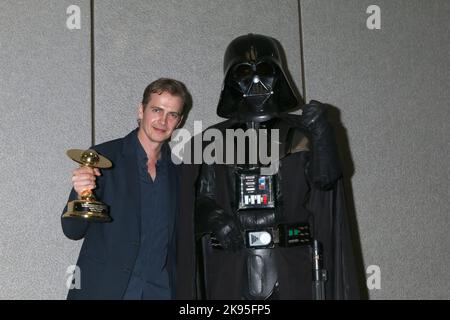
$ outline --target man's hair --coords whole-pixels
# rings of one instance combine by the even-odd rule
[[[192,100],[191,96],[184,83],[180,81],[174,79],[168,78],[159,78],[148,85],[144,91],[142,102],[144,109],[149,101],[152,93],[162,94],[162,93],[166,92],[174,96],[180,97],[183,103],[183,109],[181,115],[187,114],[190,109],[192,105]]]

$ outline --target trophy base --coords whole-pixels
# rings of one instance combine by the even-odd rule
[[[65,218],[70,218],[83,220],[91,222],[111,222],[112,220],[108,213],[108,206],[100,202],[95,201],[79,200],[75,200],[68,203],[67,208],[67,212],[64,213],[62,217]]]

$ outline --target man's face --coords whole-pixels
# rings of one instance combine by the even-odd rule
[[[171,95],[170,93],[164,92],[160,94],[156,93],[152,93],[146,106],[141,104],[139,108],[140,129],[139,130],[141,134],[145,134],[145,138],[154,143],[162,143],[170,138],[173,130],[177,128],[182,119],[183,100],[180,97]]]

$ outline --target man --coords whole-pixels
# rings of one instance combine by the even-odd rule
[[[179,234],[184,238],[195,232],[201,241],[177,240],[185,246],[178,250],[183,266],[178,268],[179,276],[178,298],[199,297],[205,299],[247,299],[252,300],[277,299],[353,299],[359,296],[348,223],[344,206],[340,164],[333,129],[326,119],[326,105],[313,101],[303,106],[302,116],[288,113],[299,108],[301,102],[288,78],[280,45],[275,39],[261,35],[248,34],[234,39],[227,48],[224,59],[225,79],[216,113],[227,120],[212,127],[224,134],[230,130],[257,130],[258,143],[235,146],[228,141],[210,141],[209,150],[224,147],[224,155],[240,153],[246,156],[245,163],[203,164],[200,168],[192,167],[186,175],[194,176],[198,174],[197,193],[183,197],[179,224],[185,227]],[[279,142],[272,148],[271,159],[277,166],[275,172],[269,174],[257,150],[264,137]],[[196,261],[188,258],[193,251],[202,256]],[[195,211],[195,223],[190,222],[189,211]],[[252,155],[259,161],[249,161]],[[189,197],[195,197],[195,201],[190,201]]]
[[[97,198],[110,207],[109,213],[112,219],[111,223],[92,223],[82,220],[61,218],[64,235],[73,240],[84,239],[77,264],[81,272],[81,288],[69,290],[68,299],[170,299],[174,297],[175,287],[175,227],[178,210],[179,179],[176,166],[171,162],[171,153],[167,142],[171,137],[172,132],[180,125],[191,104],[190,94],[182,82],[166,78],[162,78],[153,82],[145,89],[142,102],[139,106],[138,113],[139,127],[123,138],[108,142],[92,147],[100,154],[112,161],[114,167],[101,171],[87,167],[76,169],[72,176],[73,188],[68,201],[74,200],[88,189],[95,189]]]

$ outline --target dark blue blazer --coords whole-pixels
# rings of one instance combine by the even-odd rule
[[[112,169],[103,169],[101,177],[97,177],[95,193],[97,199],[110,206],[110,214],[113,220],[109,223],[92,223],[70,219],[61,219],[63,232],[69,238],[75,240],[84,239],[77,264],[81,272],[81,288],[69,290],[68,299],[122,299],[129,281],[139,249],[141,224],[140,211],[140,195],[136,151],[133,144],[133,135],[137,134],[135,130],[123,138],[107,142],[93,147],[98,153],[103,155],[112,161],[113,165]],[[172,295],[173,299],[175,294],[175,269],[176,259],[175,229],[176,217],[179,211],[179,167],[170,162],[169,176],[173,198],[171,212],[175,212],[169,219],[169,238],[167,264]],[[72,189],[69,199],[71,201],[77,198],[76,192]]]

